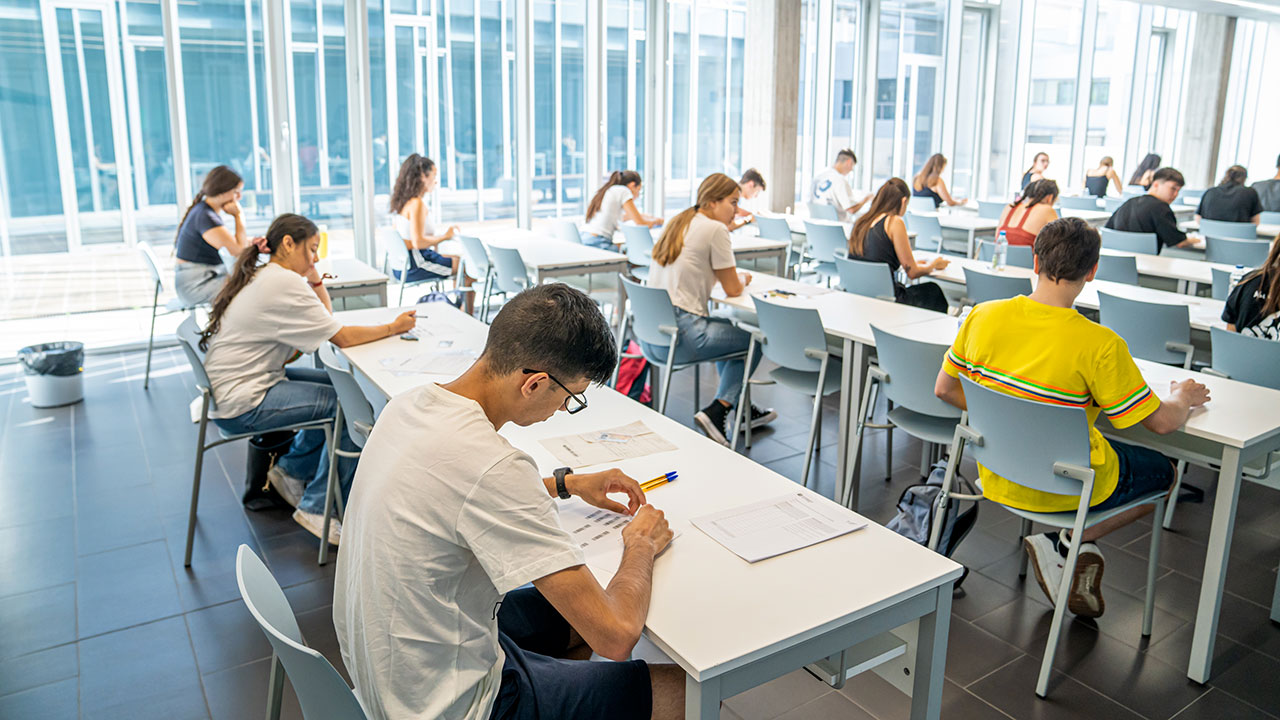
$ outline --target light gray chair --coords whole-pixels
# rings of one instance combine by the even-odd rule
[[[1190,370],[1194,349],[1190,341],[1189,306],[1154,303],[1117,296],[1104,292],[1099,292],[1099,319],[1101,324],[1112,329],[1124,339],[1132,355],[1149,361],[1180,366]]]
[[[625,254],[630,265],[635,266],[631,268],[631,274],[642,280],[647,281],[652,260],[652,253],[655,243],[650,228],[643,226],[624,224],[620,226],[626,241],[625,248]]]
[[[904,218],[908,232],[915,234],[913,247],[939,253],[943,253],[943,242],[942,227],[936,215],[924,215],[908,212]]]
[[[966,295],[973,304],[1014,297],[1020,295],[1029,295],[1032,291],[1032,286],[1030,278],[975,270],[965,267],[963,269],[966,285]]]
[[[319,358],[337,394],[338,408],[334,423],[336,428],[342,427],[344,422],[350,439],[359,449],[363,448],[373,428],[375,417],[374,409],[356,380],[352,372],[343,359],[339,358],[331,343],[325,342],[319,349]],[[326,508],[336,505],[336,517],[341,519],[344,511],[341,492],[333,493],[334,488],[339,488],[338,477],[338,458],[356,459],[361,456],[360,450],[353,452],[342,450],[336,441],[331,447],[328,485],[330,496],[326,498]],[[322,566],[327,560],[327,543],[322,543],[320,562]],[[325,513],[323,532],[327,537],[329,527],[329,512]],[[341,437],[335,429],[335,437]]]
[[[1212,282],[1211,287],[1211,295],[1213,299],[1220,300],[1226,300],[1229,295],[1231,290],[1230,279],[1232,272],[1230,271],[1213,267],[1211,271]],[[1246,274],[1250,269],[1246,268]]]
[[[1212,347],[1212,366],[1203,372],[1251,384],[1280,389],[1280,342],[1230,331],[1224,328],[1212,327],[1210,331]]]
[[[1260,224],[1267,225],[1280,225],[1280,212],[1272,211],[1263,211],[1260,215]]]
[[[305,645],[295,615],[281,587],[262,561],[247,545],[241,544],[237,551],[236,576],[241,598],[273,648],[268,694],[267,720],[279,720],[282,705],[284,681],[286,674],[295,690],[305,720],[362,720],[366,717],[353,691],[323,655]]]
[[[1223,238],[1258,241],[1258,226],[1248,222],[1232,222],[1204,219],[1200,219],[1198,232],[1207,238]]]
[[[1235,239],[1223,237],[1207,236],[1205,240],[1205,258],[1206,262],[1234,265],[1242,265],[1246,267],[1260,267],[1266,264],[1267,257],[1271,248],[1271,243],[1265,240],[1249,239]]]
[[[982,219],[996,220],[1000,219],[1007,204],[1002,202],[982,201],[978,201],[978,217]]]
[[[835,263],[835,257],[847,254],[847,239],[842,225],[805,221],[807,255],[815,261],[811,269],[829,283],[831,279],[839,276]]]
[[[1006,261],[1009,266],[1030,269],[1034,267],[1033,261],[1034,255],[1033,247],[1024,245],[1007,245]],[[994,255],[994,241],[981,239],[978,242],[978,253],[980,261],[991,262]]]
[[[457,238],[462,247],[463,270],[470,279],[481,286],[481,295],[479,305],[481,319],[487,322],[490,299],[494,293],[494,268],[487,249],[483,242],[477,237],[460,234]]]
[[[581,244],[581,236],[578,227],[573,221],[565,219],[556,219],[554,222],[554,236],[558,239],[568,243]]]
[[[1129,184],[1124,186],[1122,193],[1135,196],[1147,194],[1148,188],[1138,184]]]
[[[264,433],[316,429],[321,429],[325,434],[326,448],[333,448],[334,419],[330,418],[270,428],[259,428],[252,432],[242,433],[232,433],[218,429],[219,437],[211,442],[207,441],[206,432],[209,424],[210,412],[216,410],[210,382],[204,367],[204,353],[199,347],[201,332],[194,316],[190,315],[180,324],[176,336],[188,359],[201,400],[201,408],[197,434],[194,470],[184,560],[184,567],[191,567],[194,537],[204,456],[207,451],[230,442],[248,438]],[[320,540],[322,558],[327,548],[327,541]],[[327,493],[332,497],[333,489],[333,474]],[[326,506],[325,513],[327,518],[330,508]]]
[[[760,328],[753,332],[745,363],[749,369],[757,351],[777,365],[770,373],[770,377],[781,386],[813,396],[814,400],[802,474],[802,486],[807,487],[812,458],[820,443],[823,398],[840,390],[841,361],[827,350],[825,330],[817,310],[780,305],[752,296]],[[746,446],[750,448],[751,434],[749,410],[751,406],[750,381],[744,378],[740,399],[736,407],[731,446],[736,450],[738,437],[746,415]]]
[[[1100,209],[1099,204],[1099,198],[1092,196],[1063,196],[1059,198],[1059,205],[1065,209],[1088,210],[1096,211]]]
[[[838,272],[840,286],[843,291],[863,296],[877,298],[889,301],[895,301],[895,291],[892,272],[886,263],[859,260],[837,255],[834,260]]]
[[[1133,285],[1138,285],[1138,274],[1135,257],[1127,255],[1117,256],[1119,255],[1100,254],[1096,279]]]
[[[824,202],[808,202],[809,215],[811,219],[835,222],[839,222],[839,215],[837,209],[833,206]]]
[[[755,215],[754,223],[757,227],[759,237],[768,240],[791,243],[791,247],[788,251],[787,268],[784,272],[788,272],[790,268],[803,261],[803,245],[797,247],[788,222],[785,218],[760,215]]]
[[[144,374],[144,391],[149,385],[149,375],[152,362],[156,316],[160,314],[159,297],[165,285],[162,278],[154,251],[146,241],[138,241],[137,246],[154,284],[153,305],[152,309],[147,350],[146,367]],[[187,312],[199,306],[193,305],[187,305],[176,296],[165,303],[164,308],[165,314],[176,312]]]
[[[939,207],[932,198],[928,197],[912,195],[908,201],[908,211],[916,213],[933,213],[938,211]]]
[[[517,294],[533,286],[526,266],[518,249],[495,246],[487,246],[493,267],[493,283],[497,291],[509,295]]]
[[[401,236],[394,227],[381,227],[374,232],[379,254],[382,258],[382,272],[390,276],[392,280],[400,283],[398,305],[402,307],[404,300],[405,287],[429,284],[439,286],[444,278],[427,278],[415,281],[404,281],[408,273],[417,266],[418,253],[408,251]]]
[[[1122,231],[1108,228],[1100,228],[1101,246],[1105,248],[1143,254],[1158,254],[1159,248],[1157,236],[1153,233],[1146,233]]]
[[[1123,196],[1119,198],[1111,197],[1104,198],[1104,210],[1109,213],[1113,213],[1131,197],[1128,196]]]
[[[1181,204],[1191,206],[1197,206],[1206,191],[1205,189],[1193,189],[1183,188],[1175,199],[1175,204]]]
[[[1096,476],[1090,465],[1090,446],[1086,412],[1082,409],[1035,402],[989,389],[962,377],[961,381],[968,410],[956,428],[951,450],[952,457],[959,457],[967,445],[970,456],[982,466],[1004,478],[1034,490],[1080,498],[1075,512],[1039,513],[1003,506],[1022,519],[1021,538],[1030,534],[1034,523],[1060,529],[1071,528],[1073,538],[1082,538],[1086,529],[1141,505],[1153,505],[1158,518],[1163,511],[1166,490],[1157,491],[1110,510],[1092,511],[1088,508]],[[1056,592],[1053,615],[1035,691],[1040,698],[1046,697],[1053,663],[1059,641],[1081,542],[1072,542],[1064,565],[1066,569]],[[1151,636],[1155,586],[1162,535],[1159,524],[1153,523],[1148,555],[1142,637]],[[934,519],[930,547],[937,547],[939,529],[943,526],[955,473],[955,463],[948,466]],[[1023,554],[1019,575],[1025,577],[1027,559]]]

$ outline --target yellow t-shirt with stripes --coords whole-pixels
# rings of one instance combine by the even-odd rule
[[[1114,426],[1121,429],[1139,422],[1159,407],[1160,401],[1149,388],[1128,351],[1127,344],[1115,332],[1080,315],[1075,309],[1049,306],[1022,296],[980,304],[972,309],[944,360],[943,371],[955,378],[963,374],[974,382],[1021,398],[1085,409],[1089,425],[1091,465],[1096,474],[1090,505],[1096,505],[1111,495],[1118,482],[1118,458],[1115,451],[1094,425],[1100,411],[1105,413]],[[1012,507],[1035,512],[1075,511],[1079,496],[1056,495],[1021,486],[979,466],[985,497]]]

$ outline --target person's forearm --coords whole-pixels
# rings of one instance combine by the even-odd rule
[[[333,311],[330,297],[327,290],[322,281],[312,284],[309,280],[308,282],[313,291],[328,311],[332,314]]]
[[[395,334],[390,324],[372,326],[345,326],[334,336],[333,341],[340,347],[346,347],[359,345],[383,339]]]
[[[234,233],[237,246],[236,255],[248,245],[247,232],[241,213],[234,216],[235,228]]]
[[[605,590],[614,617],[622,627],[627,629],[627,637],[619,639],[633,645],[643,628],[649,606],[652,588],[652,576],[654,561],[654,552],[651,544],[639,543],[626,546],[617,572],[609,583]]]

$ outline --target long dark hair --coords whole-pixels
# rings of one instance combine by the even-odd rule
[[[205,176],[201,188],[197,193],[185,212],[178,226],[178,231],[175,235],[175,244],[180,234],[182,225],[191,211],[198,203],[202,202],[208,197],[219,195],[233,190],[243,182],[241,176],[226,165],[219,165],[214,168]]]
[[[914,176],[912,183],[912,187],[917,190],[930,189],[933,182],[940,178],[941,173],[947,163],[947,159],[942,153],[936,153],[929,157],[924,165],[918,174]]]
[[[1033,156],[1033,160],[1031,165],[1024,173],[1024,175],[1033,171],[1036,163],[1041,156],[1044,156],[1047,160],[1049,157],[1047,152],[1042,151],[1037,153]]]
[[[618,185],[628,185],[632,183],[642,183],[641,176],[634,170],[613,171],[605,183],[601,186],[588,205],[585,218],[588,222],[600,210],[604,196],[609,189]]]
[[[851,256],[862,256],[865,240],[876,219],[881,215],[897,216],[901,211],[902,201],[912,195],[905,181],[900,178],[892,177],[879,188],[869,208],[855,223],[849,236],[848,251]]]
[[[1226,187],[1243,185],[1247,179],[1247,170],[1243,166],[1237,165],[1233,165],[1228,168],[1219,184],[1219,187]]]
[[[1139,185],[1144,174],[1148,171],[1154,171],[1159,168],[1162,160],[1160,155],[1153,153],[1149,153],[1144,157],[1135,170],[1129,181],[1129,185]]]
[[[1266,289],[1266,297],[1259,317],[1265,318],[1280,310],[1280,234],[1273,241],[1269,254],[1263,266],[1246,275],[1242,282],[1251,280],[1260,275],[1262,279],[1261,286]],[[1237,326],[1237,331],[1241,330]]]
[[[214,300],[208,323],[201,335],[199,346],[202,351],[207,351],[209,341],[220,329],[222,317],[235,296],[251,282],[259,268],[260,251],[257,244],[250,242],[238,256],[232,273]],[[300,215],[287,213],[276,217],[267,230],[265,236],[269,254],[275,254],[286,235],[299,245],[319,232],[314,222]]]
[[[1016,207],[1021,204],[1029,208],[1037,204],[1047,197],[1055,197],[1059,195],[1059,188],[1055,180],[1041,179],[1030,183],[1019,197],[1010,203],[1009,207]]]
[[[426,182],[425,178],[435,171],[435,164],[432,160],[417,153],[413,153],[406,158],[402,164],[390,198],[390,208],[392,213],[399,214],[410,199],[422,197],[425,192]]]
[[[739,185],[724,173],[713,173],[703,180],[698,189],[696,204],[680,212],[666,223],[664,229],[651,254],[653,261],[662,267],[675,261],[682,251],[686,232],[691,222],[700,209],[722,200],[740,190]]]

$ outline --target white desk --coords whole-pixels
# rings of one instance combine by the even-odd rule
[[[1091,226],[1096,228],[1101,227],[1105,224],[1112,214],[1101,209],[1097,210],[1093,210],[1069,208],[1058,208],[1059,217],[1076,217],[1084,220]]]
[[[966,238],[967,257],[975,256],[976,239],[978,235],[994,237],[999,225],[999,220],[983,218],[966,206],[942,207],[936,213],[922,213],[936,216],[944,232],[948,230],[964,234]]]
[[[1231,273],[1236,267],[1230,265],[1167,255],[1155,255],[1102,248],[1101,253],[1112,256],[1127,256],[1134,257],[1139,275],[1177,280],[1179,284],[1179,292],[1195,295],[1197,290],[1199,284],[1212,285],[1212,270],[1216,268]]]
[[[340,258],[328,257],[317,261],[316,268],[322,275],[329,274],[333,276],[323,282],[332,299],[344,299],[343,305],[345,309],[345,297],[376,295],[379,299],[379,306],[387,306],[387,284],[390,278],[380,271],[354,258]]]
[[[758,235],[748,234],[742,231],[748,228],[744,228],[731,234],[732,247],[736,262],[740,263],[747,260],[766,259],[771,259],[775,262],[774,270],[775,274],[785,277],[788,273],[788,257],[791,247],[790,241],[760,239]]]
[[[953,581],[960,576],[962,567],[872,522],[866,528],[834,540],[754,564],[744,562],[691,525],[688,519],[712,511],[806,489],[606,387],[588,391],[588,410],[571,416],[561,412],[547,422],[524,428],[509,425],[501,431],[516,446],[532,455],[544,474],[559,465],[538,440],[641,420],[679,447],[676,451],[624,461],[616,465],[635,477],[647,478],[674,467],[682,474],[680,480],[649,495],[681,534],[655,564],[653,591],[644,634],[686,671],[686,718],[719,719],[721,700],[817,661],[838,656],[847,649],[884,638],[890,630],[919,621],[915,660],[911,669],[912,718],[939,718]],[[395,376],[382,368],[380,358],[426,351],[426,345],[389,339],[343,350],[354,369],[378,392],[388,396],[449,377],[428,375]],[[419,321],[421,327],[446,325],[456,330],[455,348],[466,342],[475,350],[483,345],[486,325],[450,307],[437,303],[418,307],[429,319]],[[347,323],[386,322],[397,310],[339,313],[338,318]],[[603,584],[613,572],[591,568]]]
[[[1256,231],[1258,239],[1265,240],[1274,240],[1280,233],[1280,225],[1272,224],[1258,224]],[[1196,220],[1192,219],[1181,224],[1182,229],[1187,232],[1199,232],[1199,224]]]

